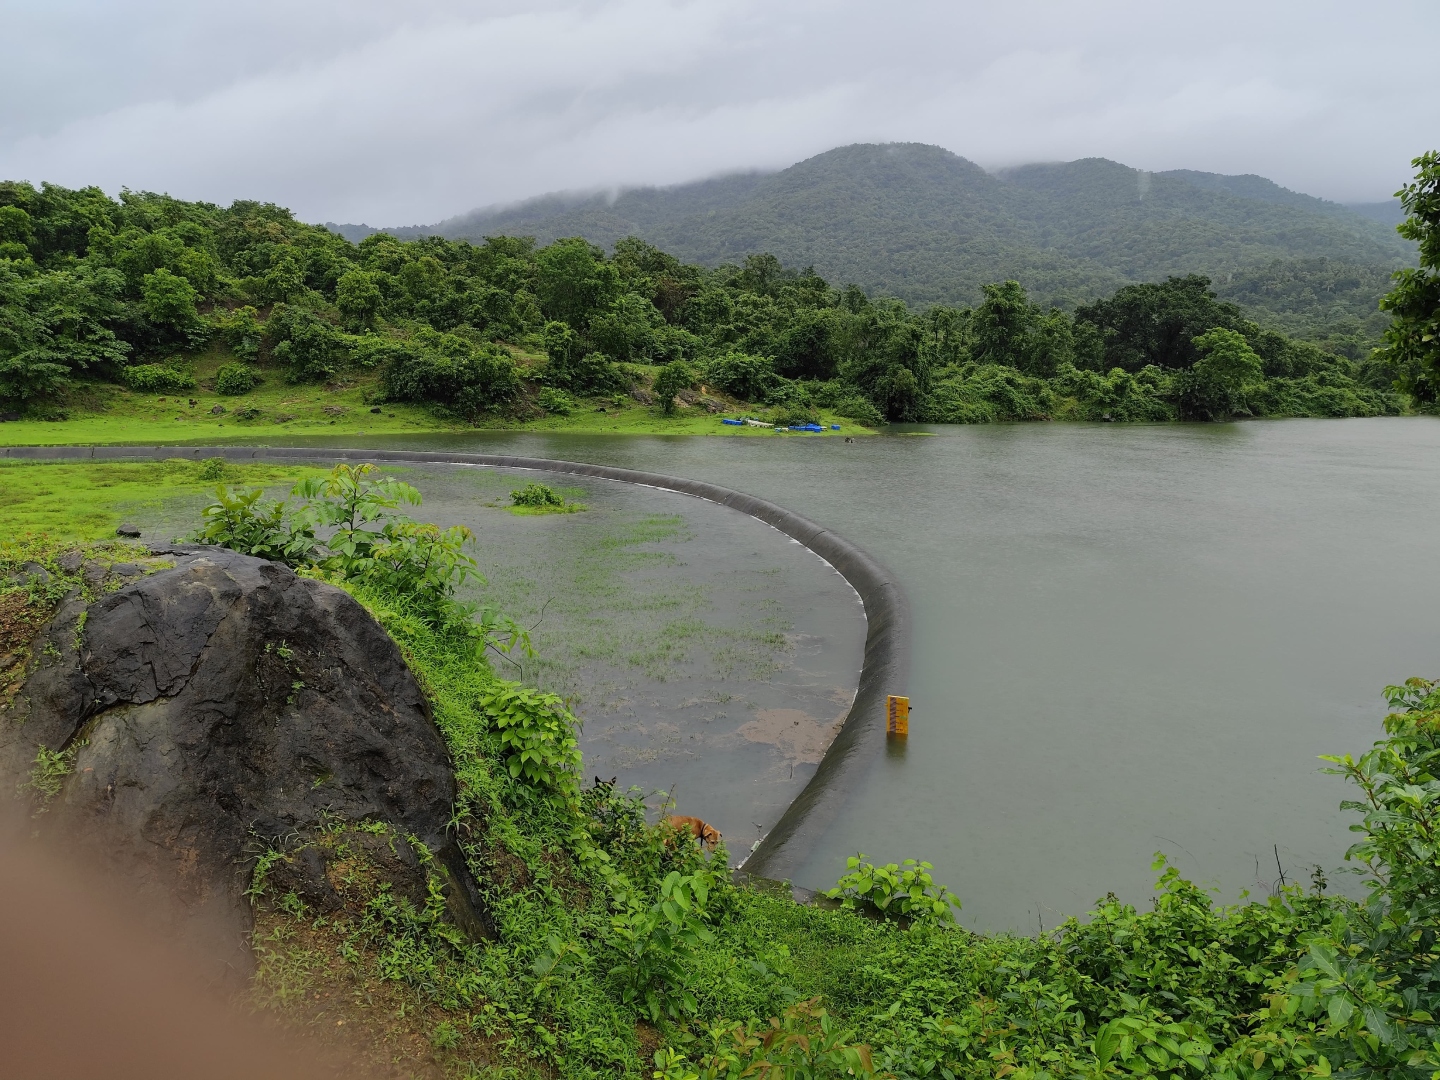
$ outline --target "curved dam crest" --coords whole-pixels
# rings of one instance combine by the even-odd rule
[[[867,624],[863,663],[856,693],[846,717],[811,779],[743,864],[746,874],[777,880],[790,880],[814,848],[864,774],[885,753],[885,708],[886,695],[906,693],[911,654],[909,605],[902,587],[883,565],[845,538],[779,505],[739,491],[701,481],[655,473],[546,458],[440,452],[330,448],[117,446],[109,447],[9,447],[0,452],[4,458],[67,459],[222,457],[231,460],[292,459],[326,459],[449,464],[573,474],[681,493],[734,509],[786,534],[835,568],[861,597]]]

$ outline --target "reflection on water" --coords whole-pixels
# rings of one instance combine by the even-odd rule
[[[914,708],[907,754],[881,759],[800,876],[803,884],[828,884],[856,849],[886,860],[923,855],[965,900],[962,920],[973,927],[1030,930],[1080,911],[1108,891],[1142,904],[1150,894],[1150,858],[1156,850],[1227,899],[1262,891],[1277,878],[1275,848],[1289,879],[1304,879],[1317,863],[1333,875],[1348,842],[1341,781],[1318,774],[1319,754],[1364,750],[1378,735],[1384,684],[1440,671],[1435,537],[1440,535],[1440,423],[1428,418],[1147,426],[1021,425],[932,429],[933,434],[856,440],[611,437],[488,433],[371,442],[375,445],[553,456],[693,476],[773,499],[841,532],[891,566],[909,591],[915,618]]]

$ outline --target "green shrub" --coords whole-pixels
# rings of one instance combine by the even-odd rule
[[[1066,363],[1059,366],[1052,384],[1055,394],[1070,402],[1056,408],[1058,413],[1068,419],[1124,421],[1155,421],[1173,419],[1175,414],[1172,389],[1173,377],[1155,366],[1148,366],[1133,374],[1116,367],[1106,374],[1080,369]]]
[[[549,789],[569,797],[578,794],[581,757],[575,733],[576,721],[558,695],[531,689],[515,683],[497,682],[481,702],[481,708],[490,716],[499,732],[508,771],[513,778],[523,778],[538,787]]]
[[[321,314],[306,305],[278,303],[265,324],[265,333],[271,344],[271,354],[275,360],[286,367],[288,380],[296,383],[325,379],[335,374],[346,362],[350,339]]]
[[[308,564],[318,545],[313,530],[308,524],[288,514],[286,502],[264,499],[264,490],[258,488],[245,491],[232,490],[222,486],[216,490],[216,500],[202,509],[202,525],[190,538],[194,542],[219,545],[247,555],[297,566]],[[223,459],[209,459],[201,468],[213,472],[212,463]]]
[[[544,380],[551,385],[578,393],[601,393],[621,388],[625,380],[624,374],[610,356],[591,347],[565,323],[551,320],[544,328],[543,341],[548,360],[541,373]]]
[[[525,487],[509,492],[513,506],[542,508],[548,506],[559,507],[563,506],[565,501],[561,495],[548,486],[537,482],[530,482]]]
[[[708,383],[733,396],[745,401],[756,402],[763,401],[776,381],[776,374],[772,363],[768,358],[732,351],[712,359],[704,367],[704,377]]]
[[[1047,419],[1055,408],[1054,395],[1047,381],[1026,375],[1007,365],[971,363],[952,370],[936,384],[920,410],[918,419],[932,423],[981,423],[1003,421]]]
[[[856,421],[864,425],[872,427],[881,425],[885,422],[882,414],[867,398],[857,395],[841,398],[832,410],[839,416]]]
[[[575,405],[574,400],[562,390],[551,387],[543,388],[538,397],[538,403],[542,409],[551,414],[562,416],[569,416]]]
[[[124,369],[123,376],[125,383],[133,390],[143,393],[171,393],[193,389],[196,384],[194,378],[184,371],[170,365],[150,363],[130,366]]]
[[[819,412],[811,405],[797,403],[784,405],[772,415],[771,420],[776,426],[787,427],[797,427],[819,422]]]
[[[630,896],[626,910],[612,917],[607,944],[617,960],[608,974],[620,987],[622,1003],[639,1009],[653,1023],[682,1020],[696,1014],[697,1000],[691,985],[694,976],[688,961],[691,952],[716,940],[703,919],[714,876],[703,867],[688,876],[672,870],[661,883],[654,901],[649,904]]]
[[[674,361],[661,368],[654,381],[652,389],[660,404],[664,413],[668,415],[673,412],[675,397],[680,391],[690,389],[696,382],[698,377],[694,367],[683,361]]]
[[[245,305],[219,317],[216,323],[216,327],[221,337],[230,347],[233,353],[243,359],[252,359],[258,354],[264,331],[258,319],[258,312],[253,306]]]
[[[498,409],[513,401],[520,391],[520,377],[512,357],[507,351],[491,343],[477,344],[460,336],[429,331],[418,334],[412,342],[388,348],[380,382],[388,400],[432,403],[450,408],[463,417],[474,419],[484,412]]]
[[[378,477],[375,465],[337,465],[326,478],[302,481],[291,490],[297,504],[265,499],[263,490],[235,491],[219,487],[215,501],[202,510],[202,527],[191,539],[308,569],[321,576],[370,588],[403,601],[412,611],[437,624],[459,621],[469,626],[474,610],[453,601],[455,588],[471,578],[479,579],[475,561],[461,550],[474,537],[463,525],[442,529],[430,523],[415,522],[393,512],[402,503],[419,504],[421,495],[411,486],[389,477]],[[509,642],[500,652],[529,641],[523,630],[488,613],[478,629],[489,643],[499,634]],[[323,544],[316,538],[317,530],[333,530]]]
[[[840,901],[845,908],[868,906],[885,915],[898,915],[913,922],[950,923],[954,921],[954,909],[960,908],[960,901],[943,885],[936,885],[931,876],[932,864],[907,858],[902,864],[873,865],[862,853],[847,859],[847,873],[824,895]]]
[[[235,396],[247,393],[260,383],[260,376],[251,367],[243,363],[233,362],[224,365],[218,370],[214,380],[214,386],[217,393],[229,396]]]

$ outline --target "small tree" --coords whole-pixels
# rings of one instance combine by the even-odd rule
[[[673,413],[676,394],[693,386],[698,379],[694,367],[683,361],[674,361],[661,368],[654,381],[653,391],[660,400],[663,412],[668,416]]]
[[[1188,371],[1178,373],[1181,412],[1186,418],[1216,420],[1239,414],[1248,414],[1247,393],[1250,387],[1263,381],[1263,363],[1242,335],[1234,330],[1216,328],[1193,339],[1193,343],[1202,355]]]
[[[1417,171],[1415,181],[1396,193],[1409,217],[1396,230],[1403,236],[1419,243],[1419,268],[1395,271],[1393,289],[1379,301],[1381,309],[1392,313],[1392,323],[1385,333],[1386,345],[1377,353],[1399,373],[1398,385],[1420,402],[1435,402],[1440,395],[1440,152],[1432,151],[1412,160]]]
[[[347,327],[356,331],[373,327],[383,298],[380,290],[371,274],[360,270],[353,270],[346,273],[338,280],[336,288],[336,303]]]
[[[144,276],[141,286],[146,315],[156,325],[182,331],[192,328],[198,320],[195,305],[200,296],[188,280],[162,268]]]

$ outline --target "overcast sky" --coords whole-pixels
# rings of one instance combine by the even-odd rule
[[[244,4],[173,0],[0,0],[0,177],[158,190],[189,199],[256,198],[291,206],[304,220],[426,224],[469,209],[551,191],[677,182],[737,169],[782,167],[832,147],[858,141],[920,141],[938,144],[987,167],[1101,155],[1141,168],[1260,173],[1296,190],[1343,201],[1382,200],[1409,176],[1408,160],[1440,144],[1440,96],[1434,90],[1438,0],[1137,2],[1122,0],[850,2],[846,0],[594,0],[590,2],[415,0],[249,0]]]

